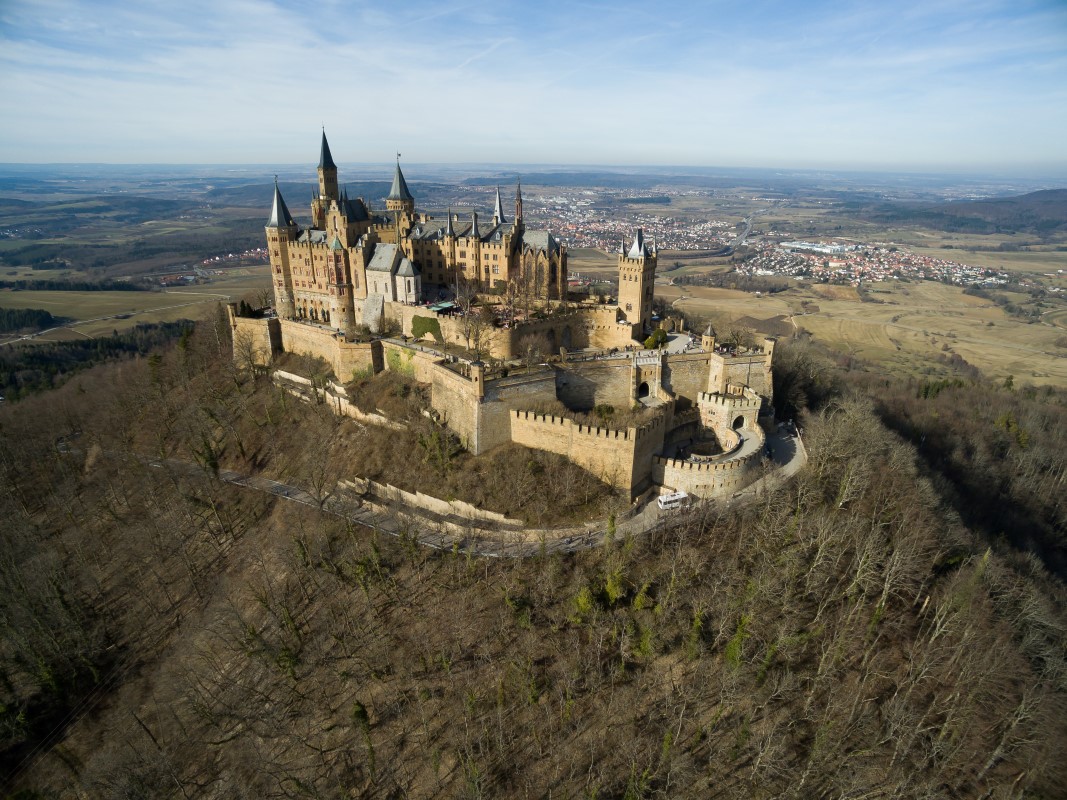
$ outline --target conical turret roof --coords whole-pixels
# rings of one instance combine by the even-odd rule
[[[451,209],[449,206],[447,214],[447,219],[445,232],[445,236],[455,238],[455,231],[453,225],[453,221]]]
[[[507,221],[502,210],[502,204],[499,186],[497,186],[496,189],[495,208],[494,213],[494,220],[496,224],[506,224]]]
[[[295,223],[281,195],[276,178],[275,183],[275,190],[272,208],[271,215],[266,227],[271,228],[276,228],[294,226]]]
[[[409,190],[398,162],[397,164],[391,188],[387,199],[392,200],[413,201],[414,199]]]
[[[323,128],[321,143],[320,160],[318,167],[321,169],[327,169],[336,170],[337,167],[333,160],[324,130]]]

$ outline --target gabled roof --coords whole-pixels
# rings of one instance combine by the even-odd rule
[[[558,251],[560,247],[559,240],[548,231],[527,230],[522,233],[522,248],[526,249],[541,250],[550,253]]]
[[[282,197],[276,179],[275,182],[275,189],[271,214],[268,222],[266,228],[275,228],[295,226],[295,223]]]
[[[420,274],[419,272],[412,262],[407,258],[405,257],[401,259],[400,264],[396,272],[396,275],[404,277],[414,277]]]
[[[343,250],[343,246],[340,241],[338,236],[335,235],[330,244],[330,250],[334,251]]]
[[[370,216],[365,204],[361,197],[353,200],[348,199],[347,192],[342,202],[342,210],[345,215],[347,221],[367,221]]]
[[[332,156],[323,128],[321,143],[319,169],[327,169],[336,170],[337,167],[332,158]]]
[[[381,272],[392,273],[397,260],[397,248],[396,244],[380,243],[376,245],[372,258],[366,268],[369,271],[377,271]]]
[[[386,199],[390,200],[415,201],[409,190],[398,162],[397,164],[390,192]]]

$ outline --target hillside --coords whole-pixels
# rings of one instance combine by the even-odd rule
[[[361,458],[358,434],[325,414],[232,371],[224,327],[201,324],[177,346],[147,359],[95,368],[55,391],[0,410],[0,510],[6,523],[0,571],[1,764],[7,787],[25,798],[523,797],[1055,797],[1067,791],[1064,627],[1067,593],[1037,560],[967,528],[924,472],[919,453],[883,426],[871,402],[834,387],[818,354],[799,349],[784,357],[780,388],[794,403],[823,403],[805,422],[811,464],[794,484],[741,511],[714,506],[673,519],[649,536],[574,554],[510,561],[428,550],[211,477],[219,463],[239,463],[320,492],[346,458]],[[163,456],[201,464],[193,473],[151,464]],[[1032,398],[1059,414],[1060,399]],[[1041,511],[1063,525],[1062,506]]]
[[[931,204],[897,203],[864,204],[860,203],[846,203],[838,215],[855,217],[882,224],[918,224],[931,229],[980,234],[999,234],[1024,233],[1045,237],[1067,233],[1067,189],[1054,189],[1034,192],[1014,197]]]

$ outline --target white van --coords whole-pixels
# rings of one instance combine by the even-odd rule
[[[657,502],[660,509],[665,510],[682,508],[689,505],[690,499],[687,493],[683,491],[664,494],[658,497]]]

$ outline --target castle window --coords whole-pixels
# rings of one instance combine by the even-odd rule
[[[626,311],[632,311],[632,305],[631,303],[627,303],[626,306]]]

